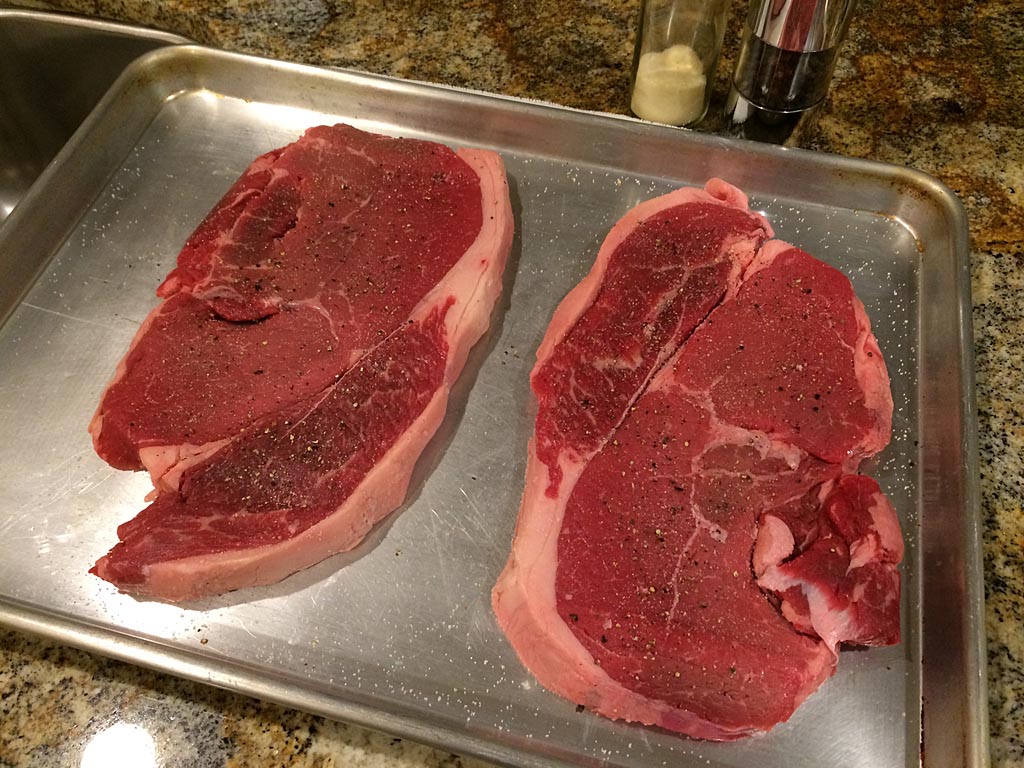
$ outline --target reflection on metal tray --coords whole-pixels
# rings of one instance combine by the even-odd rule
[[[21,278],[0,333],[0,512],[0,617],[8,624],[160,669],[511,765],[712,766],[980,766],[985,760],[983,668],[965,219],[956,198],[929,177],[897,167],[719,139],[633,121],[444,88],[258,60],[189,46],[149,53],[130,67],[16,210],[0,236],[0,274]],[[488,593],[506,557],[517,511],[532,413],[527,376],[535,349],[556,303],[587,269],[608,226],[638,201],[682,184],[701,184],[713,174],[743,188],[781,236],[845,270],[865,302],[891,369],[896,410],[894,441],[872,470],[897,505],[907,533],[903,645],[842,655],[838,673],[787,722],[767,736],[725,745],[690,741],[668,733],[602,720],[543,690],[521,666],[491,617]],[[407,502],[350,555],[336,557],[279,584],[180,607],[136,601],[86,573],[114,541],[116,525],[141,509],[146,478],[112,470],[94,455],[85,429],[102,387],[155,298],[153,292],[189,232],[254,156],[296,138],[305,127],[345,120],[365,129],[497,149],[508,164],[518,229],[504,297],[489,333],[473,352],[442,429],[419,463]]]

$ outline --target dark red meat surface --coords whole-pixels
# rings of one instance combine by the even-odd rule
[[[496,153],[374,135],[341,125],[313,128],[295,143],[258,158],[194,232],[158,293],[164,299],[143,324],[104,395],[90,427],[98,453],[117,467],[149,469],[155,486],[151,505],[118,529],[119,544],[97,562],[93,572],[127,592],[176,601],[272,582],[358,544],[374,524],[402,503],[415,462],[444,417],[448,395],[472,347],[488,328],[511,243],[513,222],[502,160]]]
[[[178,492],[161,493],[149,507],[118,529],[119,544],[97,564],[96,573],[124,588],[147,581],[147,568],[154,563],[198,559],[243,547],[256,549],[288,541],[333,514],[421,415],[444,380],[448,350],[444,322],[448,307],[435,309],[422,323],[408,323],[360,359],[359,365],[351,368],[314,403],[300,403],[258,420],[245,434],[205,461],[185,471]]]
[[[539,403],[536,436],[538,457],[549,466],[552,495],[557,493],[560,475],[556,456],[567,446],[581,454],[596,449],[624,416],[628,406],[645,386],[653,370],[664,361],[722,299],[735,266],[725,243],[742,234],[757,242],[768,237],[760,221],[739,209],[710,202],[696,202],[654,214],[625,238],[606,268],[600,290],[586,313],[579,318],[531,380]]]
[[[885,645],[899,641],[899,574],[902,540],[895,512],[874,481],[849,474],[890,440],[892,405],[885,368],[864,310],[844,275],[792,246],[773,240],[766,220],[748,211],[743,193],[715,179],[703,190],[682,190],[643,204],[615,225],[590,273],[557,310],[532,373],[538,413],[512,555],[492,594],[497,619],[524,662],[545,686],[604,715],[659,726],[700,738],[731,739],[768,730],[789,717],[833,672],[840,643]]]
[[[312,128],[301,140],[258,158],[190,236],[174,268],[157,292],[165,301],[144,323],[119,372],[102,397],[92,428],[97,452],[117,468],[139,469],[148,463],[139,449],[184,445],[201,446],[235,436],[250,422],[321,391],[367,350],[393,331],[463,255],[480,231],[483,216],[478,176],[456,153],[438,144],[381,137],[341,125]]]

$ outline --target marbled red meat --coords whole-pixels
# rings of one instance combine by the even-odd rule
[[[896,644],[900,639],[900,578],[896,567],[902,559],[904,545],[894,508],[871,477],[847,474],[815,496],[810,504],[781,506],[766,513],[759,524],[753,567],[759,586],[779,596],[783,614],[801,631],[821,637],[834,652],[841,643],[872,646]]]
[[[901,538],[894,511],[880,491],[870,492],[849,472],[888,443],[892,408],[885,368],[864,312],[844,275],[791,246],[773,240],[766,220],[748,211],[743,193],[714,179],[704,191],[682,190],[636,208],[612,230],[590,274],[556,312],[532,373],[538,413],[513,551],[492,595],[497,618],[521,658],[545,687],[606,716],[657,725],[699,738],[731,739],[767,730],[783,721],[832,674],[840,642],[883,644],[898,641]],[[668,296],[694,309],[691,321],[671,321],[661,334],[642,302],[664,312]],[[659,281],[671,267],[688,277],[667,292]],[[609,277],[631,273],[624,292]],[[673,254],[663,265],[657,252]]]
[[[375,523],[402,502],[415,461],[444,416],[449,391],[473,346],[488,327],[511,243],[513,222],[502,161],[494,152],[451,149],[427,142],[392,139],[337,126],[311,129],[298,142],[257,159],[192,236],[160,291],[166,300],[148,317],[104,396],[91,428],[99,453],[116,465],[149,468],[156,488],[152,505],[117,530],[121,542],[97,563],[94,572],[128,592],[176,601],[274,581],[357,544]]]
[[[322,391],[365,352],[405,322],[413,308],[463,256],[482,230],[484,213],[477,172],[457,153],[436,143],[386,137],[339,125],[311,128],[300,140],[257,158],[187,240],[175,267],[157,291],[163,302],[145,320],[102,398],[90,428],[98,454],[118,469],[149,469],[157,486],[174,487],[183,466],[212,452],[260,417]]]

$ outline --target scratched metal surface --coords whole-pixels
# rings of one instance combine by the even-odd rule
[[[972,414],[964,221],[956,199],[930,179],[905,169],[736,142],[524,102],[347,73],[327,72],[185,47],[149,55],[129,69],[0,232],[0,274],[23,276],[23,296],[0,313],[0,468],[0,617],[4,622],[117,657],[512,765],[715,766],[886,766],[982,764],[983,714]],[[533,411],[527,379],[535,349],[556,303],[585,272],[608,226],[640,200],[716,174],[745,189],[781,236],[845,270],[867,307],[891,370],[896,408],[894,441],[872,469],[901,514],[907,541],[903,605],[904,643],[896,648],[843,653],[837,674],[786,723],[767,736],[721,746],[600,719],[540,689],[496,628],[488,593],[506,557],[516,514]],[[254,156],[296,138],[309,125],[338,120],[388,133],[498,149],[507,163],[518,229],[503,300],[452,396],[450,414],[418,465],[408,500],[353,553],[336,557],[276,585],[179,607],[133,600],[86,572],[115,541],[114,528],[142,508],[147,479],[111,469],[92,453],[86,427],[100,392],[140,322],[155,304],[154,291],[189,232]]]

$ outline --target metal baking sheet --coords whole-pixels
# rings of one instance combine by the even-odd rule
[[[954,195],[931,178],[904,168],[710,137],[633,121],[452,89],[248,58],[192,46],[149,53],[128,69],[0,231],[0,276],[15,283],[0,333],[0,615],[5,623],[120,658],[509,765],[696,766],[979,766],[986,761],[984,670],[965,216]],[[526,374],[554,305],[587,270],[606,229],[636,202],[683,184],[699,184],[716,175],[744,189],[782,237],[846,271],[867,307],[892,374],[896,410],[894,441],[871,469],[895,502],[906,533],[902,644],[894,648],[843,652],[837,674],[791,718],[768,735],[732,744],[701,743],[662,731],[603,720],[543,690],[520,664],[492,618],[488,593],[507,555],[518,506],[533,409]],[[139,324],[155,303],[154,291],[189,232],[255,156],[297,138],[307,126],[335,121],[390,134],[496,149],[508,165],[517,229],[504,297],[454,393],[450,413],[419,463],[406,503],[357,548],[274,585],[178,607],[124,596],[86,571],[115,542],[115,527],[142,508],[146,477],[113,470],[94,455],[85,429],[100,392]]]

